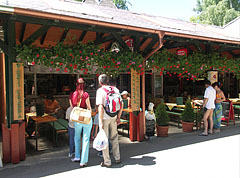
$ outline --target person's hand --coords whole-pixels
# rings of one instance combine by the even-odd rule
[[[120,125],[120,118],[117,118],[116,123],[117,121],[117,125]]]
[[[99,127],[100,131],[102,129],[104,129],[103,123],[101,122],[99,122]]]

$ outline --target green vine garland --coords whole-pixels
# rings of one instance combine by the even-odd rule
[[[54,46],[47,48],[42,48],[34,46],[17,46],[18,57],[23,61],[21,62],[27,61],[33,65],[38,64],[48,66],[50,71],[53,70],[59,71],[63,68],[65,72],[81,72],[86,75],[93,73],[97,75],[101,73],[106,73],[114,76],[118,76],[122,72],[130,73],[131,69],[133,69],[137,71],[139,75],[143,74],[144,69],[143,65],[144,59],[141,54],[127,50],[121,49],[118,52],[114,51],[105,51],[92,43],[85,44],[79,43],[72,45],[67,45],[61,42]],[[230,72],[234,74],[238,78],[240,78],[240,59],[227,59],[226,57],[222,57],[219,53],[212,53],[208,54],[194,53],[188,56],[180,56],[172,53],[167,50],[163,50],[150,57],[146,63],[145,70],[153,70],[158,72],[162,75],[167,73],[170,77],[175,75],[181,78],[187,78],[187,80],[196,80],[197,78],[206,76],[207,72],[205,71],[213,70],[217,70],[221,73]]]
[[[65,72],[78,72],[82,71],[85,76],[93,72],[97,74],[104,73],[110,74],[116,76],[123,72],[130,72],[133,68],[140,74],[141,71],[143,71],[143,66],[142,66],[144,59],[141,54],[121,49],[120,51],[105,51],[96,46],[92,43],[85,44],[79,43],[76,45],[67,45],[61,42],[56,45],[49,48],[42,48],[34,46],[17,46],[18,58],[20,58],[22,62],[27,61],[33,65],[37,64],[39,65],[41,64],[49,67],[49,70],[54,70],[59,71],[63,68]]]
[[[195,80],[200,77],[206,77],[207,73],[207,71],[213,70],[217,70],[221,73],[223,74],[226,72],[230,72],[234,74],[237,78],[240,78],[240,59],[228,59],[225,57],[220,56],[220,54],[214,52],[209,54],[193,53],[192,55],[186,56],[180,56],[172,53],[166,50],[163,50],[163,51],[156,53],[153,56],[152,55],[148,61],[148,67],[158,72],[162,75],[165,73],[171,77],[171,76],[175,75],[179,77],[180,78],[187,78],[191,80]]]

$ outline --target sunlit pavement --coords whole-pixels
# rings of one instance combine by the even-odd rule
[[[0,171],[0,178],[19,177],[44,177],[48,178],[57,177],[64,177],[68,178],[79,177],[137,177],[151,177],[174,178],[240,178],[240,124],[233,126],[225,127],[220,134],[216,134],[205,137],[198,136],[199,132],[175,134],[176,135],[171,135],[167,138],[161,138],[153,137],[150,141],[141,143],[123,144],[121,146],[122,164],[118,165],[113,164],[113,168],[103,168],[99,166],[101,159],[96,157],[96,151],[91,149],[88,167],[79,169],[79,163],[73,163],[69,161],[69,158],[66,158],[66,152],[62,152],[58,154],[47,157],[42,156],[35,160],[23,162],[19,165],[10,166],[1,170]]]

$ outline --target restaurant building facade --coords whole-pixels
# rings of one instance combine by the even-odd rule
[[[196,76],[192,73],[190,77],[180,77],[178,73],[169,69],[178,65],[173,62],[167,68],[160,70],[163,66],[159,65],[163,59],[157,59],[157,55],[167,51],[174,55],[189,56],[198,53],[207,55],[213,52],[232,60],[239,60],[240,54],[240,34],[231,35],[227,33],[235,23],[240,23],[240,18],[224,27],[217,27],[192,23],[179,20],[135,13],[117,9],[110,0],[103,0],[99,3],[93,0],[86,0],[82,2],[53,0],[49,2],[45,0],[34,1],[28,0],[20,1],[8,0],[0,3],[0,11],[1,31],[0,47],[2,51],[0,63],[1,103],[0,120],[2,124],[4,162],[17,163],[25,158],[26,153],[25,142],[25,113],[31,105],[31,101],[50,93],[58,100],[62,107],[66,109],[69,105],[68,100],[69,93],[74,90],[74,83],[78,77],[83,76],[86,82],[86,90],[90,93],[92,106],[95,106],[95,93],[98,87],[97,77],[100,72],[96,69],[101,68],[100,73],[111,68],[116,72],[109,72],[112,85],[116,85],[121,91],[126,90],[136,97],[137,107],[142,109],[139,125],[139,141],[143,140],[145,124],[145,114],[146,104],[151,101],[157,104],[165,95],[169,101],[175,96],[189,95],[194,96],[201,95],[201,76]],[[133,54],[137,56],[141,63],[131,58],[128,62],[124,59],[118,61],[112,58],[113,66],[103,63],[90,63],[82,68],[75,63],[69,63],[63,60],[63,66],[58,60],[56,64],[50,65],[56,58],[48,58],[47,53],[60,44],[67,46],[82,44],[89,44],[98,47],[100,52],[114,52],[119,55],[124,51],[125,56]],[[239,92],[239,80],[233,77],[239,75],[240,71],[223,70],[217,74],[219,79],[223,82],[227,95],[236,96]],[[30,54],[36,48],[46,49],[44,54],[38,53],[31,54],[28,58],[21,58],[26,54]],[[133,94],[132,81],[134,75],[138,77],[136,89]],[[70,54],[66,58],[71,57],[71,61],[78,56]],[[98,56],[97,52],[93,53],[89,52],[89,59],[93,55]],[[215,68],[210,68],[204,72],[220,70]],[[166,62],[171,63],[171,59],[168,56]],[[199,90],[192,90],[192,86]],[[40,56],[41,60],[35,61]]]

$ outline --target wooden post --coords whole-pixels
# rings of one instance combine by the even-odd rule
[[[7,54],[5,59],[6,79],[6,112],[8,124],[8,127],[10,127],[12,122],[13,122],[13,76],[12,63],[16,61],[16,50],[15,48],[16,44],[16,40],[15,23],[13,20],[8,20],[6,24],[4,25],[5,37],[6,41],[8,45],[8,56]]]
[[[3,161],[4,163],[8,163],[11,162],[11,146],[10,139],[11,141],[10,135],[11,135],[10,131],[7,127],[6,125],[2,124],[2,147]]]
[[[6,125],[6,119],[5,121],[6,115],[6,94],[5,77],[5,57],[4,53],[0,53],[0,87],[1,85],[0,90],[0,107],[1,105],[0,110],[0,124],[2,124]]]
[[[11,161],[14,165],[15,164],[20,162],[20,151],[19,147],[20,149],[19,144],[20,142],[19,137],[20,139],[19,134],[19,124],[11,124]]]
[[[146,109],[145,104],[146,106],[145,99],[146,95],[145,94],[145,61],[143,64],[144,69],[142,77],[142,107],[143,113],[142,117],[139,118],[143,119],[143,125],[144,129],[142,130],[145,132],[141,133],[145,135],[146,130],[145,123],[145,111]]]

